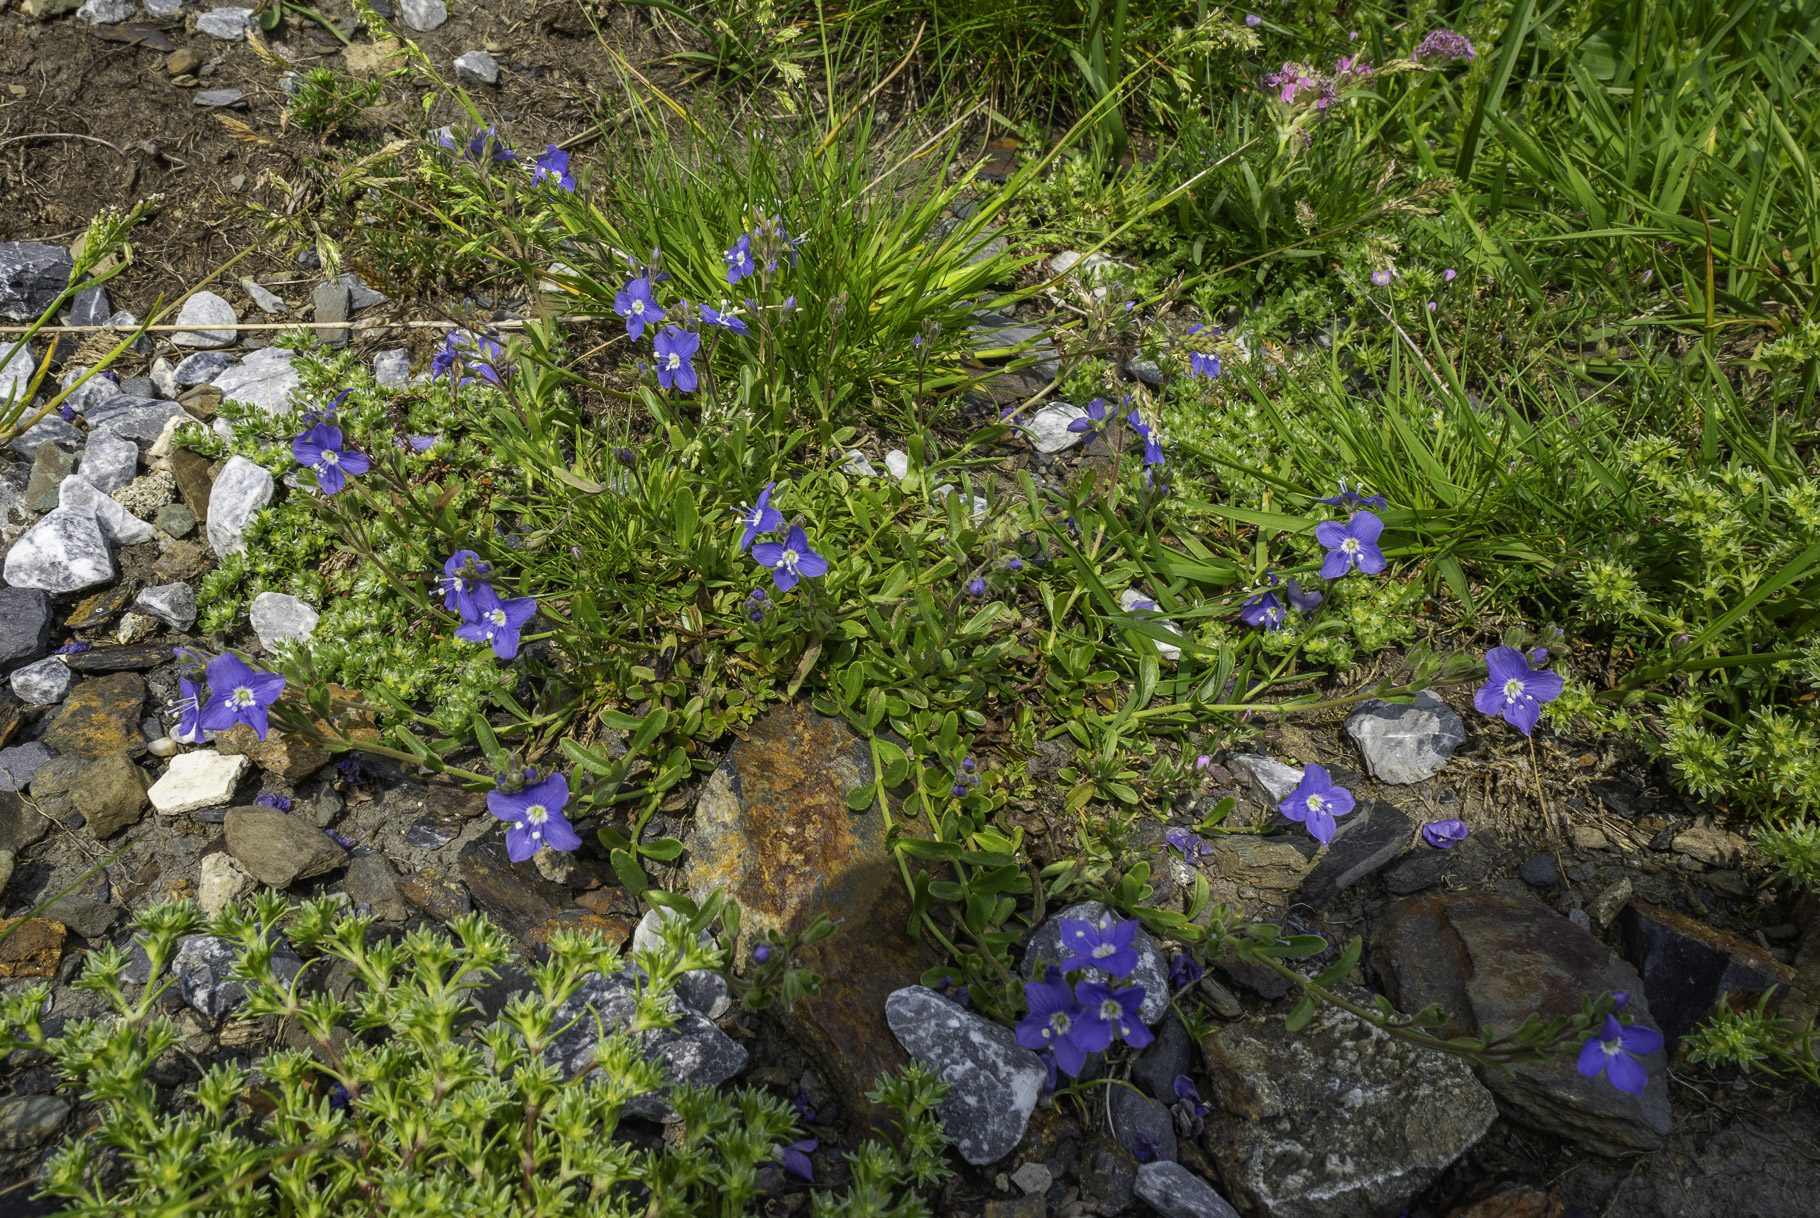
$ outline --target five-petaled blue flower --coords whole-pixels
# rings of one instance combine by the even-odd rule
[[[1279,803],[1279,811],[1288,819],[1303,823],[1313,837],[1324,845],[1331,841],[1336,828],[1335,818],[1351,813],[1355,806],[1355,799],[1351,792],[1334,784],[1328,771],[1320,764],[1310,764],[1305,768],[1304,775],[1297,789]]]
[[[262,742],[268,734],[267,708],[278,700],[286,685],[286,679],[280,674],[255,671],[235,655],[224,653],[208,662],[207,679],[211,695],[198,716],[197,723],[200,728],[209,731],[225,731],[240,723],[250,726]]]
[[[1080,1021],[1089,1030],[1097,1025],[1104,1028],[1107,1045],[1115,1036],[1135,1048],[1143,1048],[1151,1043],[1153,1035],[1138,1014],[1146,993],[1144,986],[1136,985],[1116,990],[1102,983],[1082,980],[1076,987],[1076,998],[1081,1012]],[[1098,1039],[1098,1032],[1088,1031],[1084,1038]]]
[[[1445,850],[1451,848],[1468,837],[1470,831],[1463,821],[1456,819],[1446,819],[1424,824],[1421,829],[1421,835],[1424,841],[1432,847]]]
[[[1086,416],[1072,420],[1068,425],[1068,430],[1077,434],[1086,433],[1086,443],[1091,443],[1098,433],[1098,426],[1103,424],[1108,415],[1108,405],[1104,398],[1094,398],[1089,401],[1086,407]]]
[[[1339,492],[1333,496],[1315,499],[1314,502],[1335,506],[1353,506],[1384,510],[1388,508],[1388,500],[1382,495],[1364,496],[1348,487],[1347,479],[1343,477],[1339,479]]]
[[[1321,578],[1336,579],[1355,568],[1366,574],[1378,574],[1386,569],[1387,562],[1377,542],[1383,528],[1381,520],[1367,510],[1353,513],[1346,525],[1331,521],[1321,522],[1315,529],[1316,539],[1329,550],[1320,572]]]
[[[1585,1041],[1577,1061],[1578,1072],[1591,1079],[1603,1074],[1614,1087],[1633,1095],[1642,1095],[1648,1083],[1648,1073],[1637,1059],[1658,1052],[1663,1046],[1662,1034],[1641,1024],[1621,1025],[1614,1015],[1607,1015],[1602,1033]]]
[[[438,582],[444,598],[444,608],[469,620],[476,616],[472,599],[473,590],[483,584],[478,577],[490,574],[491,567],[475,551],[461,549],[445,562],[442,577]]]
[[[1324,595],[1319,592],[1311,592],[1304,590],[1297,579],[1291,578],[1287,583],[1285,595],[1289,605],[1305,617],[1312,616],[1313,612],[1324,601]]]
[[[546,152],[534,159],[533,186],[547,181],[555,184],[562,190],[573,193],[576,187],[569,170],[570,153],[553,145],[547,145]]]
[[[674,388],[683,393],[694,392],[699,384],[692,360],[700,345],[700,335],[674,326],[665,326],[655,339],[656,373],[660,386],[665,389]]]
[[[1028,1013],[1017,1026],[1016,1035],[1019,1044],[1034,1051],[1051,1050],[1057,1066],[1071,1077],[1077,1077],[1084,1066],[1087,1053],[1104,1050],[1110,1043],[1109,1031],[1099,1024],[1089,1027],[1082,1019],[1073,991],[1055,968],[1051,967],[1044,982],[1026,982],[1024,986]]]
[[[1101,919],[1098,925],[1083,919],[1064,918],[1058,920],[1061,946],[1074,955],[1061,963],[1064,971],[1089,968],[1100,970],[1114,977],[1125,977],[1134,971],[1138,963],[1137,950],[1133,945],[1138,926],[1135,920],[1114,920],[1109,913]]]
[[[794,588],[801,577],[815,578],[825,574],[829,566],[827,560],[810,548],[806,534],[801,526],[793,526],[783,542],[765,542],[754,544],[751,549],[752,558],[771,569],[774,584],[780,592],[787,592]]]
[[[749,233],[741,235],[722,257],[727,264],[727,281],[729,285],[737,284],[742,279],[754,273],[755,267],[751,251],[751,237]]]
[[[1522,652],[1507,646],[1498,646],[1488,652],[1486,658],[1489,680],[1475,692],[1474,705],[1481,713],[1501,717],[1526,736],[1530,735],[1540,718],[1542,704],[1554,700],[1563,692],[1564,680],[1559,673],[1543,670],[1532,670],[1529,659]]]
[[[776,482],[770,482],[761,492],[755,504],[744,509],[738,518],[745,528],[738,548],[742,553],[748,550],[757,536],[771,531],[783,523],[784,517],[780,511],[770,506],[769,500]]]
[[[334,495],[345,488],[349,476],[356,476],[366,473],[370,467],[369,458],[358,452],[345,450],[342,429],[327,423],[319,423],[307,432],[294,438],[292,448],[294,460],[316,472],[318,486],[325,495]]]
[[[626,319],[626,328],[629,337],[634,340],[640,339],[646,325],[663,321],[667,315],[653,296],[651,280],[643,275],[631,280],[616,294],[614,308],[616,313]]]
[[[744,321],[726,309],[719,310],[704,304],[699,308],[703,325],[718,326],[738,335],[749,336],[749,329]]]
[[[528,860],[544,846],[560,851],[573,851],[581,845],[581,840],[561,811],[570,795],[566,778],[559,772],[517,792],[492,791],[487,794],[488,810],[495,818],[507,823],[506,839],[508,856],[514,864]]]
[[[1240,613],[1241,619],[1250,625],[1263,627],[1268,631],[1276,631],[1282,627],[1285,614],[1284,607],[1274,592],[1267,591],[1244,602]]]
[[[498,658],[510,660],[516,656],[521,629],[536,615],[536,601],[530,597],[502,600],[490,584],[480,583],[473,588],[471,595],[473,616],[455,629],[457,636],[467,641],[490,644]]]
[[[1222,373],[1222,362],[1217,354],[1191,347],[1189,353],[1191,372],[1212,379],[1218,378]],[[1205,333],[1209,339],[1220,336],[1221,331],[1217,328],[1194,325],[1189,327],[1187,334],[1190,338]]]

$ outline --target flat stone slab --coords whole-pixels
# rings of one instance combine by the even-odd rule
[[[245,756],[223,756],[213,749],[179,754],[171,759],[169,771],[150,788],[148,795],[155,809],[162,814],[175,814],[225,806],[231,802],[239,782],[252,765]]]

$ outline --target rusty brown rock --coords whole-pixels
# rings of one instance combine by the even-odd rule
[[[490,916],[509,933],[522,937],[531,929],[554,918],[569,902],[569,889],[543,877],[532,862],[514,864],[508,857],[503,838],[490,836],[471,841],[461,852],[459,860],[460,871],[473,903]]]
[[[146,691],[144,680],[135,673],[125,672],[83,681],[74,688],[43,735],[43,742],[58,753],[93,760],[143,749],[145,742],[139,725]]]
[[[1560,1199],[1545,1190],[1526,1185],[1518,1185],[1505,1188],[1493,1195],[1477,1202],[1450,1211],[1446,1218],[1562,1218],[1564,1207]]]
[[[797,963],[822,975],[821,997],[781,1015],[787,1029],[818,1061],[846,1111],[877,1126],[889,1118],[864,1097],[882,1074],[907,1062],[884,1017],[885,1000],[893,991],[916,983],[937,961],[933,953],[905,933],[911,906],[895,861],[885,842],[883,817],[876,807],[857,814],[845,805],[846,791],[873,780],[868,748],[842,723],[794,703],[772,710],[751,726],[709,778],[695,811],[687,876],[689,891],[699,901],[717,886],[742,905],[747,936],[770,929],[794,934],[824,914],[840,923],[837,933],[797,954]]]
[[[212,486],[211,463],[210,459],[192,450],[179,447],[172,450],[171,468],[180,498],[191,511],[199,525],[205,524]]]
[[[215,746],[222,755],[244,755],[265,771],[286,782],[294,782],[316,771],[331,760],[330,755],[317,751],[303,738],[276,730],[270,731],[264,741],[260,741],[252,728],[244,724],[238,724],[216,737]]]
[[[1533,1012],[1545,1019],[1579,1013],[1584,998],[1620,991],[1630,994],[1627,1016],[1658,1031],[1637,972],[1587,931],[1535,901],[1493,893],[1466,892],[1407,898],[1385,907],[1372,940],[1372,962],[1391,1000],[1408,1014],[1438,1001],[1450,1019],[1442,1035],[1500,1035],[1516,1031]],[[1630,1096],[1601,1079],[1580,1076],[1572,1053],[1502,1069],[1480,1068],[1478,1077],[1496,1095],[1503,1115],[1573,1140],[1596,1153],[1615,1155],[1659,1148],[1671,1125],[1663,1053],[1640,1059],[1650,1078],[1642,1096]]]
[[[55,977],[60,962],[67,931],[63,924],[43,919],[0,919],[0,933],[12,932],[0,942],[0,977]]]
[[[81,600],[69,614],[64,623],[67,628],[75,630],[87,630],[102,626],[130,604],[138,590],[129,583],[124,581],[114,586],[95,593]]]
[[[615,915],[605,915],[579,908],[569,908],[525,932],[524,938],[531,943],[547,947],[552,937],[561,931],[598,933],[604,942],[613,946],[623,946],[631,935],[636,923],[636,919]]]
[[[472,905],[467,892],[458,879],[448,873],[431,870],[420,872],[404,878],[398,885],[398,893],[408,904],[434,920],[445,923],[472,912]]]

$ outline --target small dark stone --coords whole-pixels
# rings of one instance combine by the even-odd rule
[[[206,457],[187,448],[175,447],[171,455],[172,471],[180,499],[190,510],[199,524],[206,522],[212,479],[210,473],[211,461]]]
[[[1127,1087],[1117,1086],[1113,1090],[1108,1102],[1111,1129],[1117,1141],[1140,1162],[1160,1160],[1175,1161],[1178,1157],[1177,1138],[1172,1115],[1165,1104],[1140,1094]]]
[[[105,902],[72,894],[59,898],[44,910],[40,916],[63,924],[91,940],[100,939],[120,916],[120,908]]]
[[[47,593],[38,589],[0,587],[0,664],[11,668],[39,658],[48,653],[51,618],[50,598]]]
[[[511,934],[520,935],[555,916],[570,900],[567,888],[544,878],[531,863],[513,864],[507,855],[503,838],[489,837],[472,841],[460,853],[460,870],[474,904],[489,914]]]
[[[28,805],[15,792],[0,792],[0,849],[17,855],[27,847],[43,839],[50,829],[50,821],[35,808]]]
[[[1080,1187],[1083,1200],[1089,1200],[1102,1215],[1117,1214],[1131,1204],[1135,1191],[1138,1163],[1133,1154],[1115,1141],[1101,1136],[1090,1143],[1083,1154],[1080,1166]]]
[[[1298,894],[1298,900],[1315,907],[1325,904],[1340,892],[1373,874],[1399,855],[1408,844],[1414,831],[1414,824],[1399,808],[1382,801],[1375,801],[1360,812],[1342,822],[1326,852],[1304,880]]]
[[[74,630],[92,630],[104,625],[130,605],[136,591],[129,582],[124,581],[88,596],[79,602],[65,620],[65,627]],[[112,671],[110,668],[97,671]]]
[[[1550,888],[1561,882],[1561,873],[1554,859],[1548,853],[1538,853],[1519,867],[1519,875],[1526,883],[1539,888]]]
[[[1794,970],[1765,953],[1758,945],[1674,911],[1632,899],[1620,916],[1625,958],[1637,967],[1651,1012],[1671,1046],[1711,1013],[1720,996],[1737,994],[1744,1003],[1763,991],[1782,990],[1797,978]]]
[[[1179,1018],[1169,1015],[1158,1025],[1152,1044],[1143,1050],[1131,1070],[1132,1080],[1152,1097],[1167,1105],[1175,1103],[1174,1082],[1177,1077],[1191,1073],[1194,1063],[1193,1046]]]
[[[139,645],[98,648],[67,657],[67,662],[74,671],[93,673],[99,672],[106,673],[149,670],[171,659],[170,647],[165,644],[143,644]]]
[[[1386,890],[1395,895],[1407,895],[1423,890],[1441,882],[1446,873],[1451,860],[1447,851],[1429,849],[1415,854],[1404,860],[1385,875]]]

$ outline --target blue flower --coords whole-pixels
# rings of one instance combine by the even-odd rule
[[[1061,946],[1074,954],[1060,965],[1064,971],[1089,968],[1101,970],[1115,977],[1128,976],[1137,967],[1138,955],[1133,943],[1139,924],[1134,920],[1115,921],[1108,913],[1097,926],[1083,919],[1063,918],[1058,921]]]
[[[731,287],[756,271],[751,251],[751,234],[745,233],[724,253],[723,259],[727,264],[727,282]]]
[[[1144,986],[1136,985],[1116,990],[1100,982],[1082,981],[1076,986],[1075,995],[1081,1012],[1080,1021],[1088,1029],[1104,1028],[1105,1043],[1100,1048],[1106,1047],[1115,1035],[1134,1048],[1143,1048],[1151,1043],[1153,1035],[1138,1014],[1146,993]],[[1096,1029],[1083,1034],[1090,1044],[1101,1035]]]
[[[745,527],[739,545],[740,552],[745,553],[759,534],[768,533],[783,523],[784,517],[780,511],[770,506],[770,497],[775,485],[774,481],[767,484],[754,505],[744,508],[738,519]]]
[[[1177,990],[1184,989],[1200,981],[1206,970],[1186,952],[1178,953],[1172,958],[1169,971],[1169,983]]]
[[[445,562],[442,577],[438,582],[444,598],[444,608],[469,620],[477,616],[471,600],[473,589],[483,585],[478,577],[490,574],[491,567],[475,551],[461,549]]]
[[[1274,592],[1265,592],[1244,602],[1240,614],[1242,620],[1253,626],[1262,626],[1268,631],[1274,632],[1282,627],[1284,619],[1284,608]]]
[[[198,726],[209,731],[224,731],[240,723],[251,726],[261,742],[266,739],[269,727],[267,709],[279,699],[286,685],[286,679],[280,674],[255,671],[236,656],[225,653],[208,662],[207,678],[211,696],[198,715]]]
[[[1339,492],[1334,496],[1314,499],[1314,502],[1335,506],[1353,506],[1366,507],[1378,510],[1386,510],[1389,505],[1384,495],[1364,496],[1349,488],[1346,480],[1343,476],[1339,481]]]
[[[547,181],[555,183],[560,189],[571,193],[575,192],[575,182],[569,171],[569,153],[552,144],[547,146],[546,152],[534,159],[533,186]]]
[[[1447,819],[1426,823],[1421,828],[1421,835],[1424,841],[1432,847],[1445,850],[1451,848],[1468,837],[1470,831],[1463,821],[1456,819]]]
[[[656,372],[660,386],[665,389],[674,388],[683,393],[695,392],[699,381],[691,360],[700,347],[700,335],[672,326],[665,326],[653,342],[657,359]]]
[[[752,558],[772,570],[773,583],[780,592],[787,592],[794,588],[801,577],[817,578],[827,573],[829,565],[826,559],[810,548],[805,532],[801,526],[793,526],[783,542],[765,542],[754,544],[751,549]]]
[[[1501,717],[1527,737],[1541,718],[1541,705],[1561,696],[1565,681],[1558,672],[1531,669],[1529,657],[1507,645],[1490,649],[1486,657],[1489,680],[1475,692],[1474,705],[1483,714]]]
[[[1085,442],[1090,444],[1098,433],[1098,425],[1103,424],[1108,414],[1108,406],[1104,398],[1093,398],[1086,406],[1086,416],[1072,420],[1068,425],[1068,430],[1077,434],[1085,433],[1086,438]]]
[[[474,134],[468,142],[466,155],[468,159],[477,161],[487,159],[497,162],[515,162],[518,155],[508,147],[492,125],[483,130]],[[446,149],[455,150],[455,146],[446,132],[439,141]]]
[[[716,309],[703,303],[700,309],[703,324],[721,327],[739,335],[748,336],[750,332],[745,322],[728,311]]]
[[[814,1182],[812,1165],[807,1152],[817,1149],[819,1143],[817,1139],[804,1139],[782,1147],[775,1162],[790,1174],[810,1183]]]
[[[1222,363],[1217,354],[1191,346],[1189,355],[1191,372],[1213,379],[1218,378],[1222,373]],[[1187,333],[1190,338],[1205,333],[1208,339],[1200,340],[1203,344],[1220,335],[1220,329],[1199,325],[1189,326]]]
[[[1043,982],[1027,982],[1024,987],[1028,1013],[1015,1029],[1019,1045],[1034,1051],[1052,1050],[1056,1065],[1071,1077],[1077,1077],[1084,1066],[1087,1053],[1104,1050],[1110,1044],[1110,1035],[1101,1036],[1103,1024],[1090,1029],[1083,1023],[1074,992],[1053,966]]]
[[[459,363],[493,384],[501,384],[501,376],[497,365],[503,364],[504,348],[496,339],[486,335],[474,336],[460,330],[451,330],[446,336],[442,347],[432,355],[430,371],[432,381],[446,373],[453,379],[455,366]],[[474,377],[463,377],[458,384],[463,385],[471,383]]]
[[[1290,605],[1305,617],[1309,617],[1324,600],[1323,593],[1305,591],[1297,579],[1292,578],[1287,582],[1286,598]]]
[[[616,313],[626,319],[626,328],[629,337],[634,340],[640,339],[646,325],[663,321],[667,315],[653,296],[651,279],[641,276],[629,281],[621,291],[616,294],[614,308]]]
[[[1324,845],[1331,841],[1336,829],[1335,818],[1351,813],[1355,806],[1355,799],[1351,792],[1334,784],[1328,771],[1320,764],[1310,764],[1305,768],[1304,775],[1296,790],[1279,803],[1279,811],[1288,819],[1303,823],[1313,837]]]
[[[292,800],[286,796],[273,792],[263,792],[253,800],[254,804],[284,812],[290,811],[292,807]]]
[[[203,663],[201,657],[183,647],[172,648],[175,656],[182,662],[178,670],[179,682],[181,696],[172,708],[179,713],[179,726],[172,738],[182,743],[199,744],[205,740],[199,724],[199,719],[202,701],[198,679],[202,675]]]
[[[545,846],[560,851],[571,851],[580,847],[581,841],[562,811],[570,795],[566,778],[558,773],[516,792],[492,791],[487,794],[488,810],[495,818],[508,824],[506,835],[508,858],[518,864],[529,859]]]
[[[1377,542],[1383,528],[1381,520],[1369,511],[1360,511],[1353,514],[1345,525],[1330,521],[1321,522],[1315,529],[1316,539],[1329,550],[1319,574],[1326,579],[1340,578],[1354,568],[1366,574],[1377,574],[1386,570],[1387,562]]]
[[[502,600],[490,584],[480,583],[475,586],[471,595],[473,616],[455,629],[457,636],[467,641],[490,644],[499,658],[509,660],[516,656],[521,629],[537,614],[535,598],[521,598]]]
[[[1200,858],[1213,854],[1213,847],[1190,830],[1178,827],[1167,830],[1164,835],[1166,844],[1175,848],[1181,852],[1185,862],[1192,866],[1197,864]]]
[[[1648,1084],[1648,1073],[1637,1059],[1661,1051],[1664,1037],[1658,1032],[1643,1025],[1621,1025],[1614,1015],[1607,1015],[1601,1034],[1585,1041],[1577,1061],[1577,1071],[1587,1078],[1596,1078],[1603,1074],[1614,1087],[1633,1095],[1642,1095]]]
[[[327,423],[319,423],[307,432],[294,438],[292,448],[294,460],[316,472],[318,486],[325,495],[333,495],[346,488],[348,477],[366,473],[370,467],[369,459],[363,454],[345,449],[342,430]]]

